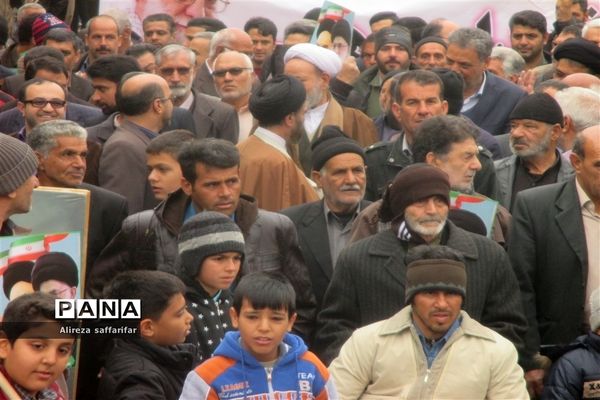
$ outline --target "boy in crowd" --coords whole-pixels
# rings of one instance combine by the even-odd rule
[[[182,173],[181,168],[177,160],[177,156],[180,150],[194,139],[193,133],[182,129],[178,129],[163,133],[151,140],[146,150],[146,157],[149,174],[147,178],[152,188],[153,193],[156,200],[161,201],[166,199],[168,195],[178,190],[181,186]]]
[[[296,318],[295,307],[295,293],[292,286],[284,276],[276,272],[254,272],[242,278],[234,293],[233,306],[230,310],[233,326],[240,331],[227,333],[224,340],[215,351],[215,356],[198,367],[188,375],[180,400],[205,399],[223,399],[248,397],[257,398],[295,398],[338,399],[335,387],[326,368],[314,354],[308,351],[306,346],[300,337],[289,333]]]
[[[176,276],[162,271],[139,270],[125,272],[117,276],[106,290],[106,297],[112,299],[140,299],[142,311],[141,319],[137,325],[138,334],[120,338],[114,340],[114,345],[107,359],[98,390],[98,399],[149,399],[176,400],[180,394],[185,377],[197,362],[194,358],[195,350],[193,345],[183,343],[190,330],[193,317],[187,310],[184,296],[185,286]]]
[[[61,328],[71,325],[73,321],[67,320],[55,321],[55,298],[47,294],[37,292],[21,296],[10,302],[5,309],[0,334],[0,381],[2,385],[0,391],[0,399],[46,399],[61,400],[67,398],[56,381],[60,378],[68,363],[74,344],[75,339],[72,335],[61,333]]]
[[[185,294],[188,308],[195,318],[191,332],[186,341],[196,345],[201,361],[208,359],[222,340],[226,332],[232,329],[229,314],[232,298],[229,288],[238,277],[245,251],[245,244],[241,231],[231,218],[221,213],[205,211],[197,214],[186,221],[182,227],[178,239],[178,247],[181,268],[180,274],[187,287]]]

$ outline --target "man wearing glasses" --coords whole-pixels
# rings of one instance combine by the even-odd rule
[[[197,138],[213,137],[228,140],[235,144],[238,140],[238,120],[234,108],[213,97],[203,94],[192,88],[192,84],[195,74],[195,54],[188,48],[175,44],[164,46],[155,53],[158,74],[166,80],[171,90],[175,106],[189,110],[193,117]]]
[[[23,115],[25,122],[25,126],[15,135],[19,140],[24,141],[28,133],[38,124],[47,121],[59,119],[65,119],[66,107],[66,94],[64,89],[56,83],[39,79],[32,79],[25,84],[21,90],[17,107]]]

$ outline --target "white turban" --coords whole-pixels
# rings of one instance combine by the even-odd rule
[[[306,43],[299,43],[289,48],[285,54],[284,59],[284,63],[286,63],[290,60],[297,58],[304,60],[314,65],[319,69],[327,74],[332,78],[340,71],[342,64],[340,59],[334,51],[324,48],[314,44]]]

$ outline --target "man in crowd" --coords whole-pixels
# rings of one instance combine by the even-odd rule
[[[415,48],[414,62],[422,68],[430,70],[437,67],[446,67],[446,59],[447,43],[442,39],[435,36],[430,36],[422,39],[416,43]]]
[[[170,89],[166,81],[157,75],[142,73],[131,73],[124,76],[116,90],[116,104],[122,118],[120,124],[104,145],[100,161],[99,176],[99,182],[102,187],[122,195],[127,199],[129,214],[152,208],[156,203],[150,186],[147,180],[147,172],[145,151],[148,144],[171,119],[173,108]]]
[[[246,248],[242,273],[246,274],[257,270],[279,270],[290,280],[296,292],[298,318],[294,329],[306,339],[311,337],[315,305],[308,273],[302,259],[296,232],[291,221],[285,216],[259,209],[255,199],[242,193],[239,171],[240,154],[232,143],[220,139],[208,138],[187,145],[178,156],[183,174],[182,189],[172,194],[155,209],[134,215],[125,220],[121,231],[102,254],[95,266],[90,288],[93,295],[101,294],[103,286],[119,271],[141,267],[149,269],[156,269],[177,274],[176,261],[178,252],[176,239],[185,220],[202,211],[214,211],[222,213],[234,219],[244,236]]]
[[[598,289],[600,282],[600,258],[598,242],[600,227],[600,175],[598,167],[600,163],[600,124],[582,131],[576,138],[570,157],[576,176],[559,183],[523,191],[518,194],[513,209],[513,223],[509,248],[509,255],[519,280],[524,307],[529,326],[526,342],[527,347],[536,350],[542,345],[566,345],[589,330],[587,323],[590,312],[588,298],[593,291]],[[539,369],[537,390],[539,394],[542,388],[543,370]]]
[[[569,178],[573,171],[568,161],[562,158],[557,146],[564,122],[563,115],[559,105],[552,97],[544,93],[535,93],[522,99],[510,114],[511,129],[510,134],[510,144],[513,155],[495,162],[496,172],[498,183],[498,202],[511,211],[517,193],[528,188],[561,182]]]
[[[232,106],[236,110],[238,119],[239,129],[238,143],[244,141],[249,135],[253,129],[254,121],[248,107],[254,77],[252,60],[246,54],[233,51],[222,53],[216,58],[214,64],[213,77],[216,89],[222,101]]]
[[[582,36],[584,39],[594,43],[600,47],[600,20],[596,18],[588,21],[584,26],[582,30]]]
[[[192,84],[195,89],[202,93],[214,96],[218,96],[217,92],[214,85],[214,80],[212,76],[213,64],[217,56],[223,52],[232,50],[244,53],[251,57],[253,54],[253,45],[252,40],[246,32],[236,28],[226,28],[216,33],[211,40],[209,56],[195,76]]]
[[[548,63],[550,56],[546,56],[543,50],[548,40],[547,24],[545,16],[537,11],[525,10],[513,14],[509,22],[511,38],[511,47],[515,50],[522,56],[526,63],[525,69],[528,70]]]
[[[23,229],[15,225],[10,219],[12,215],[30,212],[31,205],[32,193],[34,188],[38,186],[39,182],[36,176],[37,168],[37,160],[35,155],[31,148],[24,143],[16,139],[4,134],[0,134],[0,231],[0,236],[8,236],[27,233]]]
[[[265,82],[250,98],[249,108],[253,116],[258,122],[258,126],[253,135],[238,145],[240,152],[241,160],[239,173],[242,181],[242,191],[253,195],[257,200],[259,207],[271,211],[278,211],[284,208],[317,200],[318,196],[308,179],[298,167],[288,152],[288,146],[298,142],[304,132],[303,124],[304,120],[306,92],[301,82],[295,78],[283,75]]]
[[[487,67],[487,70],[496,75],[511,82],[516,83],[518,80],[525,67],[525,61],[521,55],[516,51],[510,48],[497,46],[492,49],[490,60]]]
[[[162,76],[168,83],[173,97],[173,104],[178,107],[189,110],[194,120],[197,138],[214,137],[225,139],[237,143],[239,127],[235,110],[230,106],[212,97],[199,92],[191,87],[195,74],[195,56],[191,49],[175,44],[162,47],[155,53],[158,75]]]
[[[397,14],[391,11],[383,11],[375,14],[370,18],[369,23],[370,28],[372,33],[375,33],[384,28],[390,27],[399,20]]]
[[[117,23],[112,17],[105,15],[99,15],[90,19],[86,26],[86,33],[85,42],[89,52],[83,56],[79,64],[75,69],[84,73],[89,65],[99,58],[108,55],[117,54],[121,43],[120,34]]]
[[[203,64],[208,59],[210,48],[210,42],[216,33],[212,32],[202,32],[195,34],[186,47],[190,48],[196,56],[196,71],[199,71]]]
[[[569,155],[576,137],[580,133],[585,129],[597,124],[600,119],[600,94],[591,90],[579,87],[570,87],[557,92],[554,97],[561,109],[564,117],[564,124],[562,133],[559,137],[557,146],[563,154],[563,158]]]
[[[481,29],[473,28],[460,28],[449,37],[447,56],[447,63],[449,68],[462,75],[465,83],[463,95],[464,101],[462,113],[471,119],[476,125],[494,135],[499,135],[508,132],[509,128],[508,116],[516,104],[526,93],[516,85],[485,71],[494,45],[489,34]]]
[[[355,141],[347,137],[336,125],[326,125],[320,137],[313,144],[311,177],[323,191],[323,199],[289,208],[281,211],[293,221],[297,229],[303,256],[309,271],[313,289],[317,302],[318,311],[333,272],[333,268],[341,251],[349,241],[351,227],[359,212],[370,203],[363,200],[366,183],[364,152],[361,146]]]
[[[273,21],[263,17],[254,17],[247,21],[244,26],[244,30],[251,38],[253,45],[253,55],[252,60],[256,76],[261,77],[262,66],[266,59],[270,57],[276,45],[277,32],[277,28]]]
[[[407,257],[405,302],[406,306],[390,318],[356,330],[342,348],[339,355],[329,367],[342,399],[366,397],[422,398],[430,395],[436,398],[458,398],[471,399],[480,398],[529,399],[522,370],[517,363],[517,351],[510,341],[470,317],[461,307],[467,300],[467,282],[472,285],[471,275],[465,272],[466,261],[462,254],[446,246],[418,246],[408,251]],[[479,357],[470,356],[476,348]]]
[[[289,76],[295,77],[303,83],[307,94],[308,109],[304,117],[304,128],[306,132],[300,139],[299,145],[300,161],[302,168],[307,176],[311,173],[311,146],[319,137],[324,126],[329,125],[335,125],[364,147],[371,145],[376,141],[376,133],[374,124],[364,113],[353,108],[341,106],[332,96],[329,89],[329,82],[340,71],[341,63],[338,56],[332,51],[313,44],[304,43],[295,45],[288,49],[284,57],[284,73]]]
[[[575,38],[564,42],[557,46],[554,51],[553,56],[556,61],[553,78],[558,79],[562,79],[567,76],[578,72],[591,74],[600,77],[600,47],[594,43],[581,38]]]
[[[176,26],[172,16],[165,14],[153,14],[146,17],[143,21],[144,41],[152,44],[160,48],[169,44],[175,42],[175,38]]]

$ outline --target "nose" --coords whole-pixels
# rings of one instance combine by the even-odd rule
[[[48,365],[53,365],[55,364],[57,359],[56,350],[51,347],[48,347],[44,353],[42,359],[42,363]]]
[[[258,331],[267,331],[269,330],[269,326],[268,319],[269,318],[263,317],[259,319]]]
[[[232,191],[226,183],[223,183],[220,187],[219,196],[225,198],[229,197],[232,195]]]
[[[154,183],[158,181],[156,170],[157,169],[152,169],[148,176],[148,180],[150,183]]]
[[[185,320],[187,324],[189,324],[193,321],[194,317],[193,316],[189,311],[185,310]]]
[[[238,264],[236,259],[231,258],[227,260],[227,262],[225,266],[226,271],[230,272],[234,271],[238,268]]]
[[[39,178],[38,180],[37,176],[33,176],[33,187],[35,188],[39,187]]]
[[[420,115],[427,115],[431,114],[430,108],[429,107],[426,103],[425,101],[421,101],[420,103],[419,101],[417,112]]]
[[[443,292],[439,291],[441,292],[438,292],[436,297],[435,298],[435,305],[440,308],[446,308],[448,305],[447,297],[447,293]]]
[[[480,161],[478,157],[474,157],[474,158],[471,165],[471,169],[477,171],[481,170],[482,166]]]
[[[54,112],[54,108],[52,106],[48,101],[45,106],[43,108],[44,111],[47,112]]]
[[[511,127],[510,136],[515,137],[521,137],[523,136],[523,132],[521,128],[518,126],[516,126],[512,128]]]
[[[80,168],[85,168],[86,166],[86,157],[81,155],[77,155],[75,158],[74,162],[74,166]]]
[[[434,197],[431,197],[426,201],[425,206],[425,212],[429,214],[432,214],[437,213],[436,200]]]

